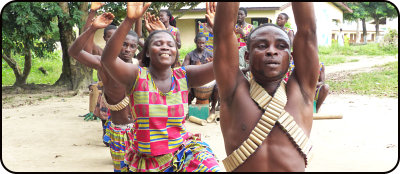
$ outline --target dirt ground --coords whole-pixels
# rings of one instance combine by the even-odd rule
[[[43,85],[31,90],[17,89],[8,89],[3,87],[2,92],[2,162],[8,170],[19,172],[58,172],[62,171],[77,172],[112,172],[113,168],[109,148],[104,145],[101,138],[102,130],[100,121],[84,121],[82,117],[77,117],[88,113],[88,93],[67,91]],[[306,171],[354,171],[383,172],[391,170],[396,164],[398,157],[398,98],[383,98],[345,94],[331,94],[327,98],[321,108],[320,113],[342,114],[344,119],[314,120],[311,136],[314,146],[314,154]],[[226,158],[223,139],[218,123],[210,123],[205,126],[194,124],[187,120],[186,126],[188,131],[195,133],[201,133],[203,140],[209,144],[222,165],[222,159]],[[347,69],[338,69],[337,72]]]

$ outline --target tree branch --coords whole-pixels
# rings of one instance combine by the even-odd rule
[[[3,53],[5,52],[3,50],[2,57],[12,69],[13,70],[16,77],[18,76],[19,77],[21,76],[21,72],[20,68],[17,63],[13,58],[9,57]]]

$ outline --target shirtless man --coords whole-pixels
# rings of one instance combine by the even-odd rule
[[[94,36],[95,32],[99,29],[107,27],[112,21],[115,16],[111,13],[105,13],[95,18],[91,26],[75,40],[68,50],[69,54],[81,63],[98,71],[98,74],[104,85],[104,97],[106,105],[110,110],[111,114],[110,122],[110,126],[107,130],[107,134],[112,134],[110,144],[110,150],[114,165],[114,171],[116,172],[127,171],[127,167],[123,162],[125,147],[124,142],[119,142],[112,138],[123,137],[118,140],[123,140],[126,132],[130,130],[134,120],[133,120],[130,112],[129,101],[125,94],[125,88],[118,82],[113,79],[104,69],[100,61],[101,60],[101,56],[88,53],[83,49],[88,40]],[[130,30],[124,41],[118,57],[125,62],[132,63],[132,59],[138,47],[138,37],[136,33]]]
[[[249,83],[238,68],[238,56],[237,41],[234,31],[239,6],[239,2],[229,3],[220,1],[217,5],[214,26],[214,71],[219,90],[221,105],[221,127],[224,139],[226,152],[229,158],[233,151],[236,159],[222,160],[227,171],[305,171],[306,162],[304,154],[298,150],[296,145],[278,121],[282,117],[294,119],[290,122],[298,134],[302,133],[302,139],[307,139],[306,148],[311,149],[308,139],[311,130],[313,117],[313,102],[318,75],[319,64],[318,55],[315,18],[313,4],[308,2],[292,2],[293,10],[298,31],[293,42],[293,54],[296,68],[286,85],[282,80],[288,69],[291,47],[289,38],[286,32],[274,24],[262,25],[250,33],[247,44],[248,50],[245,57],[250,62],[250,68],[253,78]],[[263,141],[247,143],[246,149],[241,148],[245,140],[254,139],[253,131],[264,118],[264,114],[273,107],[267,104],[265,108],[259,107],[259,100],[253,100],[249,89],[257,83],[264,94],[273,96],[272,102],[276,97],[286,105],[280,106],[282,113],[270,129],[263,128],[263,133],[258,129],[259,134],[267,135]],[[253,147],[253,151],[248,149],[249,144]],[[242,159],[245,154],[248,159]],[[235,150],[242,149],[240,153]],[[280,99],[286,99],[287,95],[287,102]]]

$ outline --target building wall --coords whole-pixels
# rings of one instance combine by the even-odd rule
[[[202,12],[185,13],[185,15],[177,20],[177,27],[180,29],[182,47],[180,48],[185,48],[192,47],[194,44],[193,40],[194,40],[196,29],[195,19],[205,19],[205,12],[201,11]],[[248,11],[248,14],[245,20],[246,22],[251,24],[251,18],[269,18],[273,20],[277,18],[274,18],[276,12],[271,10],[269,11],[264,11],[258,10],[256,11]],[[173,16],[177,16],[174,13]]]
[[[338,30],[340,26],[343,21],[343,11],[330,2],[314,2],[314,7],[316,19],[318,45],[331,45],[332,30],[336,29]],[[297,33],[297,27],[295,23],[294,17],[291,6],[288,6],[290,7],[284,9],[276,14],[274,22],[275,24],[277,16],[282,12],[286,13],[289,17],[289,21],[293,30]],[[337,25],[334,21],[338,21]]]
[[[178,20],[177,21],[177,27],[178,27],[180,31],[181,47],[182,48],[187,48],[192,46],[190,45],[194,45],[195,31],[195,19],[180,19]]]

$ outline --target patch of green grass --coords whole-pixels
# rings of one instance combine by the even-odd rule
[[[62,55],[61,51],[56,51],[49,53],[47,53],[45,57],[40,58],[38,57],[32,56],[32,64],[30,73],[26,81],[27,83],[44,84],[54,84],[59,78],[62,71]],[[2,58],[2,86],[8,86],[13,85],[16,79],[13,71],[6,62]],[[11,56],[14,58],[20,67],[22,72],[24,68],[24,63],[25,61],[24,56],[16,54]],[[47,75],[43,74],[39,69],[39,67],[43,67],[48,73]]]
[[[194,44],[193,44],[183,47],[180,49],[179,50],[180,57],[179,58],[179,59],[182,64],[187,54],[195,49],[196,49],[196,45]]]
[[[371,72],[362,73],[351,75],[345,79],[341,81],[327,81],[332,91],[342,92],[347,93],[352,93],[364,95],[382,96],[389,97],[398,97],[398,61],[394,62],[391,62],[381,66],[374,66],[379,69]]]
[[[349,45],[351,46],[346,45],[341,47],[334,43],[330,46],[320,46],[318,47],[319,51],[319,55],[336,55],[353,56],[366,55],[370,56],[385,55],[394,55],[398,54],[398,48],[392,47],[383,47],[381,46],[377,43],[369,43],[365,45]]]
[[[319,46],[318,48],[319,52],[319,56],[320,62],[324,62],[325,65],[333,65],[341,63],[350,62],[356,62],[359,60],[352,59],[348,60],[347,57],[352,56],[376,56],[393,55],[397,55],[398,53],[398,49],[393,47],[382,47],[377,43],[369,43],[365,45],[346,45],[341,47],[336,43],[334,43],[330,46]]]
[[[344,56],[328,55],[322,55],[324,56],[319,56],[319,61],[324,63],[325,67],[326,66],[337,64],[344,63],[346,62],[346,57]]]

